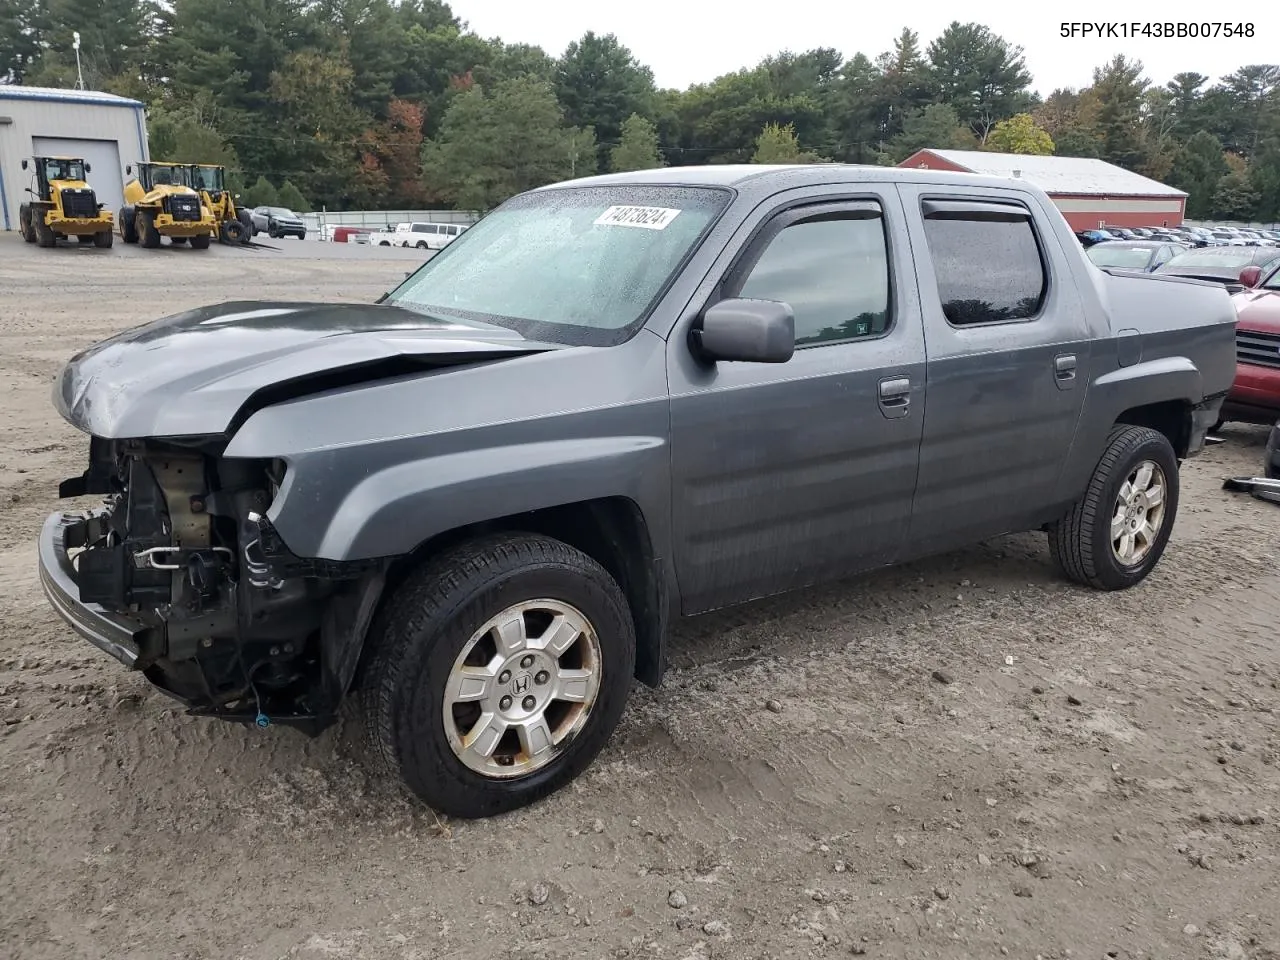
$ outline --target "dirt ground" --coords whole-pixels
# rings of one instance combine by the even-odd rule
[[[37,588],[35,536],[62,479],[82,471],[87,445],[51,408],[51,379],[73,352],[124,327],[209,301],[246,298],[373,299],[420,259],[413,253],[280,241],[277,250],[38,250],[0,233],[0,958],[12,960],[322,960],[833,958],[1280,958],[1280,653],[1275,626],[1280,616],[1280,508],[1220,490],[1222,478],[1259,469],[1265,432],[1238,426],[1183,470],[1183,505],[1166,558],[1144,586],[1111,596],[1065,586],[1053,572],[1042,536],[1016,536],[856,581],[686,622],[673,639],[675,667],[657,693],[638,686],[620,730],[591,769],[571,787],[531,809],[484,822],[442,822],[365,771],[357,725],[349,720],[318,739],[191,718],[61,625]]]

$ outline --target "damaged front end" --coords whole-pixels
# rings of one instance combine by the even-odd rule
[[[55,514],[46,521],[40,541],[41,582],[52,605],[77,632],[198,714],[256,723],[286,723],[316,734],[331,722],[353,678],[361,644],[382,590],[386,567],[382,560],[342,563],[294,557],[265,516],[284,479],[284,462],[222,458],[218,439],[173,441],[109,440],[91,438],[89,469],[59,486],[61,498],[103,495],[103,507],[81,515]]]

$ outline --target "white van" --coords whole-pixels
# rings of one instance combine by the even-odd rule
[[[392,232],[382,231],[370,235],[369,242],[374,245],[388,246],[415,247],[419,249],[441,249],[449,243],[466,229],[466,225],[428,222],[399,223]]]

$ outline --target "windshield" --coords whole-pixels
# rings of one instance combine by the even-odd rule
[[[85,171],[83,161],[78,159],[65,159],[45,158],[43,162],[45,178],[50,181],[85,181]]]
[[[190,186],[190,177],[186,167],[179,165],[150,165],[146,168],[152,186],[169,185]]]
[[[451,314],[510,327],[529,338],[584,345],[608,345],[625,341],[643,321],[668,282],[730,199],[728,191],[706,188],[619,186],[550,189],[515,197],[470,228],[392,292],[383,301],[423,312]]]
[[[1088,249],[1085,254],[1099,267],[1113,267],[1125,269],[1144,269],[1148,266],[1153,250],[1146,248],[1138,248],[1107,243],[1100,243]]]
[[[224,190],[224,172],[221,168],[193,166],[192,171],[192,185],[195,189],[213,192],[218,192]]]
[[[267,209],[269,214],[279,216],[294,216],[293,212],[287,208],[277,207],[268,207]]]
[[[1227,250],[1207,250],[1191,251],[1177,255],[1165,264],[1161,269],[1170,269],[1200,267],[1227,269],[1246,266],[1252,263],[1256,254],[1254,248],[1236,248]]]
[[[1263,265],[1263,270],[1264,280],[1257,286],[1261,289],[1273,291],[1280,291],[1280,260],[1269,262]],[[1270,271],[1269,276],[1266,271]]]

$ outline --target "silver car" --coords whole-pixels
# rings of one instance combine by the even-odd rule
[[[288,236],[294,236],[300,239],[306,239],[306,226],[300,215],[286,208],[275,206],[258,206],[251,211],[254,235],[266,233],[273,238]]]

